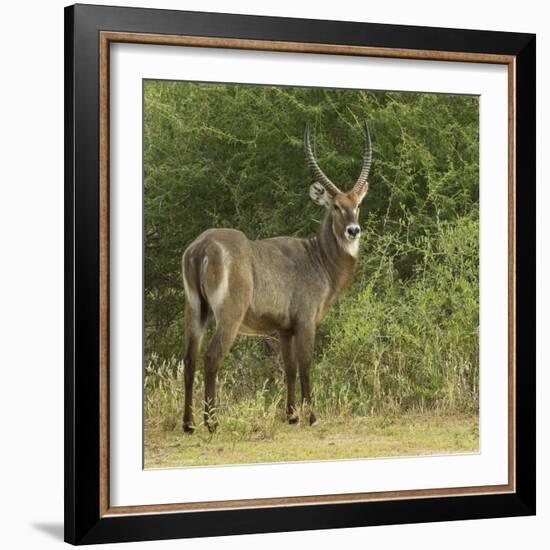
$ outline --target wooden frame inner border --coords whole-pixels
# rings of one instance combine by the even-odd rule
[[[516,126],[515,119],[516,75],[515,56],[494,54],[387,48],[311,43],[288,42],[156,34],[116,32],[99,32],[100,79],[99,128],[100,172],[99,191],[100,339],[100,468],[99,509],[100,517],[179,512],[285,506],[310,505],[437,497],[514,493],[516,489],[516,432],[515,419],[516,385],[515,361],[516,357],[516,312],[515,295],[516,283],[515,202],[516,198],[515,143]],[[109,264],[109,118],[110,46],[112,42],[266,51],[394,58],[503,64],[508,66],[508,484],[502,485],[326,495],[253,499],[111,507],[109,499]]]

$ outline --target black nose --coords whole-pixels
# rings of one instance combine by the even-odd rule
[[[355,225],[351,226],[348,226],[347,231],[349,235],[354,237],[358,235],[360,231],[360,230],[359,226]]]

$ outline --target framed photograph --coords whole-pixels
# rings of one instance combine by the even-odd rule
[[[65,10],[65,259],[65,540],[82,544],[528,515],[535,514],[535,35],[526,34],[82,5]]]

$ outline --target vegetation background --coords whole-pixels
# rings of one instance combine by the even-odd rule
[[[314,147],[321,167],[336,184],[345,189],[353,184],[360,170],[364,141],[362,120],[369,121],[374,150],[369,192],[361,209],[361,254],[353,284],[331,310],[317,333],[312,379],[316,409],[321,417],[417,414],[477,414],[478,406],[479,126],[477,97],[426,94],[155,81],[144,81],[144,293],[145,427],[179,431],[183,405],[182,376],[184,299],[180,262],[183,251],[201,232],[210,227],[240,228],[251,240],[280,235],[306,236],[314,232],[323,213],[307,196],[311,180],[303,155],[303,136],[306,120],[311,124]],[[285,388],[276,339],[241,337],[219,372],[220,430],[269,435],[273,422],[257,423],[281,415]],[[197,408],[202,400],[202,371],[197,369]]]

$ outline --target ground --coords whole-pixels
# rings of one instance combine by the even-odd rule
[[[298,425],[289,425],[279,421],[267,431],[261,425],[245,434],[238,426],[224,428],[212,435],[201,425],[193,435],[185,435],[177,429],[165,430],[158,428],[145,427],[144,466],[150,468],[183,467],[228,464],[241,464],[312,460],[323,460],[444,454],[470,453],[479,451],[479,421],[477,415],[462,415],[444,416],[432,414],[415,414],[392,417],[377,416],[322,419],[316,426]]]

